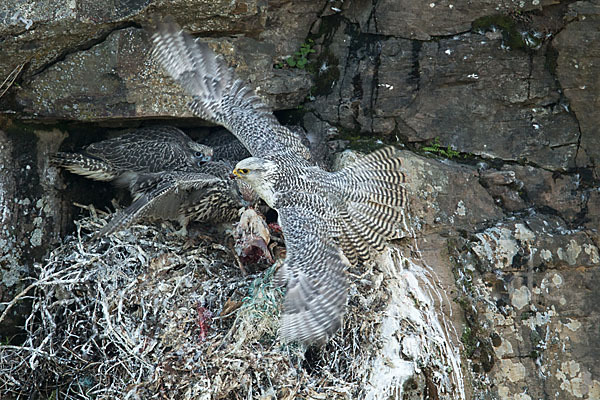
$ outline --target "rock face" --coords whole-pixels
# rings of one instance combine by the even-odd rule
[[[0,301],[7,303],[29,283],[22,279],[32,274],[34,263],[39,262],[60,240],[60,233],[65,233],[67,226],[72,223],[73,213],[71,205],[63,203],[57,188],[60,184],[57,171],[49,167],[49,155],[57,151],[59,145],[66,135],[58,129],[49,130],[39,129],[19,129],[17,134],[12,128],[8,132],[0,131],[0,208],[2,212],[0,216],[0,289]],[[18,328],[23,322],[17,311],[7,316],[2,325],[1,334],[8,336],[20,333]],[[14,311],[22,309],[21,303]],[[10,128],[11,124],[3,120]]]
[[[315,142],[328,141],[331,147],[371,147],[377,139],[404,147],[411,199],[409,226],[424,262],[435,269],[441,288],[454,302],[442,310],[460,339],[467,398],[532,399],[600,399],[600,382],[597,291],[600,267],[600,95],[600,1],[561,2],[549,0],[506,1],[299,1],[131,1],[116,5],[102,2],[10,2],[0,6],[0,124],[0,314],[35,272],[34,268],[73,226],[73,200],[104,206],[113,195],[109,188],[87,185],[48,166],[48,155],[58,150],[73,149],[112,134],[113,128],[148,123],[170,123],[192,130],[208,124],[191,116],[182,91],[149,59],[146,27],[156,15],[171,14],[186,29],[205,38],[271,106],[312,133]],[[425,367],[400,389],[405,398],[457,398],[437,390]],[[19,317],[27,302],[16,302],[0,324],[0,340],[18,333]],[[307,68],[289,67],[288,59],[309,58]],[[406,351],[403,359],[415,362]]]
[[[598,168],[600,156],[599,116],[597,111],[600,104],[600,100],[597,94],[600,89],[597,66],[600,55],[596,44],[599,40],[600,14],[600,4],[596,2],[587,2],[579,1],[569,5],[567,17],[571,20],[562,31],[558,34],[552,45],[558,54],[556,62],[556,75],[578,121],[581,134],[579,150],[577,154],[577,165],[592,168],[596,177],[600,174]]]
[[[152,15],[180,15],[179,22],[190,31],[206,35],[243,35],[213,41],[219,52],[225,55],[232,64],[237,64],[240,76],[247,80],[277,108],[291,108],[301,102],[310,88],[310,78],[302,71],[291,73],[271,69],[277,59],[296,49],[305,37],[310,26],[299,22],[315,19],[317,7],[306,2],[300,19],[285,19],[288,35],[285,45],[273,41],[280,39],[278,29],[268,33],[269,41],[259,40],[259,35],[267,29],[267,14],[277,21],[288,14],[289,3],[271,5],[280,12],[267,13],[266,2],[260,1],[238,2],[154,2],[126,2],[115,9],[111,3],[98,3],[72,6],[57,2],[56,9],[46,2],[31,7],[15,6],[0,12],[0,20],[4,21],[0,31],[8,38],[1,43],[3,53],[8,55],[0,64],[0,75],[3,79],[24,65],[22,86],[15,94],[13,107],[19,108],[23,117],[91,121],[133,118],[192,117],[185,106],[187,99],[181,90],[169,81],[149,58],[147,40],[138,25],[150,26]],[[190,15],[186,12],[191,9],[198,9],[197,13]]]
[[[337,17],[330,17],[328,36],[323,39],[323,47],[330,52],[328,59],[337,60],[338,66],[325,59],[318,67],[317,88],[323,88],[324,93],[311,106],[321,119],[344,130],[386,136],[398,136],[408,142],[420,142],[438,138],[443,144],[477,156],[530,163],[554,170],[575,167],[574,159],[578,149],[579,129],[577,121],[562,99],[559,84],[545,65],[547,56],[544,51],[527,53],[523,50],[510,50],[499,31],[471,31],[427,42],[361,32],[361,26]],[[336,73],[327,70],[338,68]]]

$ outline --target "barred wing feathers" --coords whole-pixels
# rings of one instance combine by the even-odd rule
[[[188,105],[194,113],[203,118],[223,126],[233,133],[243,144],[253,156],[264,157],[275,152],[282,152],[299,155],[310,160],[310,152],[296,134],[279,124],[268,106],[234,74],[222,57],[217,55],[207,44],[196,40],[184,31],[168,17],[157,28],[152,37],[153,47],[152,54],[163,68],[194,100]]]
[[[286,241],[286,257],[282,266],[276,276],[275,282],[280,285],[286,284],[287,290],[281,322],[280,334],[285,341],[297,341],[306,343],[325,342],[340,327],[347,299],[345,269],[348,265],[346,259],[331,238],[326,227],[329,222],[325,220],[322,214],[300,206],[292,206],[278,209],[279,219]]]
[[[134,222],[142,218],[159,214],[165,215],[170,213],[174,215],[179,212],[180,200],[177,195],[188,190],[200,190],[204,188],[211,189],[223,181],[211,175],[198,173],[174,173],[152,173],[139,175],[130,185],[130,190],[133,194],[135,199],[131,205],[120,211],[100,230],[96,236],[102,236],[112,234],[128,227]]]
[[[407,195],[404,185],[406,179],[402,169],[400,154],[398,150],[392,147],[385,147],[363,157],[353,164],[333,174],[331,179],[332,183],[341,191],[345,203],[339,207],[338,213],[342,222],[342,233],[338,238],[343,251],[352,264],[369,259],[369,248],[381,252],[387,240],[398,236],[399,232],[398,228],[403,219],[403,209],[406,205]]]

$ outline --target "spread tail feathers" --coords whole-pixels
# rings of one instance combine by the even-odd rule
[[[400,152],[392,147],[385,147],[366,156],[349,166],[336,173],[336,182],[344,194],[346,208],[340,214],[343,221],[342,233],[339,238],[340,245],[346,256],[352,264],[367,260],[369,256],[369,247],[379,251],[383,249],[385,241],[398,236],[398,228],[403,216],[402,210],[406,205],[407,200],[406,189],[404,188],[405,178],[401,165]]]

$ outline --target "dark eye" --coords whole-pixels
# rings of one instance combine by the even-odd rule
[[[195,156],[200,157],[204,155],[202,152],[198,151],[196,153],[195,151]]]
[[[243,174],[247,174],[248,173],[248,169],[239,169],[239,172]]]

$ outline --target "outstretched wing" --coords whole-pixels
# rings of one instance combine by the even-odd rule
[[[149,216],[156,216],[168,219],[170,213],[174,217],[181,206],[181,200],[177,195],[188,190],[201,190],[205,188],[211,188],[221,183],[223,180],[207,174],[197,173],[171,172],[173,173],[152,173],[139,175],[130,186],[130,190],[134,196],[135,200],[130,206],[116,214],[98,233],[96,237],[112,234],[126,228],[139,219]]]
[[[220,56],[216,55],[207,44],[196,40],[182,30],[171,18],[166,18],[156,29],[152,36],[153,47],[152,54],[170,76],[181,85],[186,92],[194,98],[189,105],[190,109],[199,116],[203,118],[223,126],[233,133],[255,157],[264,157],[274,153],[287,152],[306,159],[310,159],[309,150],[293,132],[279,124],[268,106],[236,77],[233,71]]]
[[[276,277],[276,283],[280,285],[287,284],[287,292],[284,302],[280,334],[285,341],[296,341],[305,343],[324,342],[340,327],[347,299],[345,269],[348,265],[346,259],[332,240],[327,213],[317,212],[303,206],[297,205],[278,209],[279,219],[285,237],[286,247],[286,258]]]

